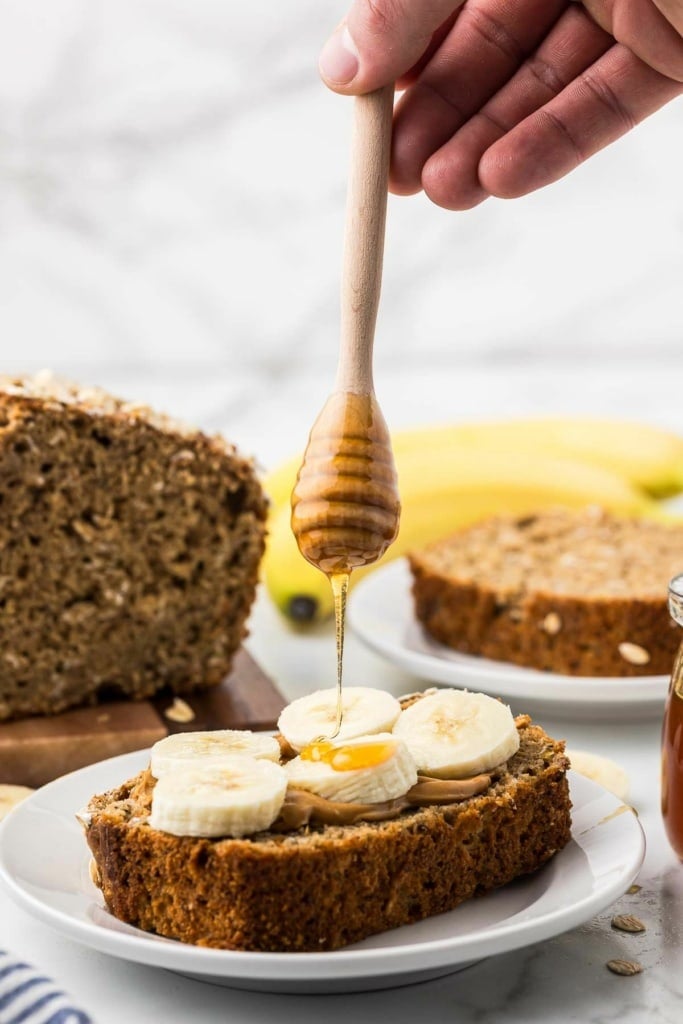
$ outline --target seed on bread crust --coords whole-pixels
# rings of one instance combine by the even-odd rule
[[[544,617],[542,624],[542,628],[548,635],[553,636],[558,634],[562,627],[562,621],[557,612],[550,612]]]
[[[644,665],[649,663],[650,659],[650,655],[647,650],[638,644],[627,642],[623,642],[618,645],[618,650],[621,657],[630,664],[637,665]]]

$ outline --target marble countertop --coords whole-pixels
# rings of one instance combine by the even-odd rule
[[[345,1],[290,0],[265,16],[262,7],[210,0],[0,0],[0,372],[36,371],[44,367],[162,409],[210,431],[221,431],[266,469],[301,448],[334,377],[350,103],[323,89],[316,72],[317,50],[346,7]],[[446,214],[420,196],[389,202],[385,277],[376,344],[376,390],[390,426],[566,411],[640,418],[683,431],[683,189],[683,106],[674,103],[561,183],[520,201],[491,201],[465,214]],[[264,995],[219,988],[94,953],[36,923],[0,892],[0,947],[8,946],[57,979],[102,1024],[231,1020],[238,1024],[386,1019],[403,1022],[640,1024],[678,1020],[683,989],[683,871],[665,843],[658,812],[659,724],[656,720],[604,723],[547,715],[543,723],[574,746],[612,756],[627,769],[649,845],[639,894],[617,905],[638,914],[649,926],[644,936],[620,936],[609,928],[610,911],[568,934],[418,987],[329,998]],[[251,620],[250,649],[290,698],[331,682],[334,641],[327,627],[306,636],[290,632],[262,594]],[[349,638],[346,676],[402,692],[416,684]],[[642,975],[622,979],[606,972],[605,960],[634,953],[644,966]]]

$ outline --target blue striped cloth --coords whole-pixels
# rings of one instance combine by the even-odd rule
[[[27,964],[0,950],[0,1024],[92,1024],[92,1020],[87,1014],[73,1006],[71,1000],[49,979]]]

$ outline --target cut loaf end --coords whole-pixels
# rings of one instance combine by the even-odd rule
[[[48,714],[113,697],[143,699],[161,689],[183,694],[218,683],[225,677],[243,638],[264,545],[266,501],[251,463],[228,444],[97,389],[83,389],[43,374],[33,379],[0,378],[0,720],[38,714]]]

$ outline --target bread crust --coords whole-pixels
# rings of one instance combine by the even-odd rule
[[[495,518],[461,531],[410,556],[415,616],[433,638],[460,652],[575,676],[628,676],[668,674],[680,640],[667,608],[667,581],[683,566],[683,528],[650,522],[620,519],[598,510],[575,513],[559,510],[532,516]]]
[[[220,682],[230,670],[232,658],[243,638],[264,545],[267,505],[252,464],[224,441],[180,425],[142,406],[123,402],[98,389],[83,389],[48,378],[0,380],[0,668],[0,720],[35,714],[50,714],[110,697],[145,698],[162,689],[182,694]]]
[[[146,821],[151,789],[144,775],[107,794],[94,798],[88,809],[87,840],[97,864],[105,901],[115,916],[142,929],[201,946],[258,951],[311,951],[335,949],[382,931],[450,910],[465,900],[538,869],[570,840],[570,804],[563,744],[552,740],[525,716],[518,720],[521,747],[486,793],[458,804],[407,811],[394,820],[339,827],[308,827],[286,835],[265,831],[245,840],[175,837],[150,828]]]

